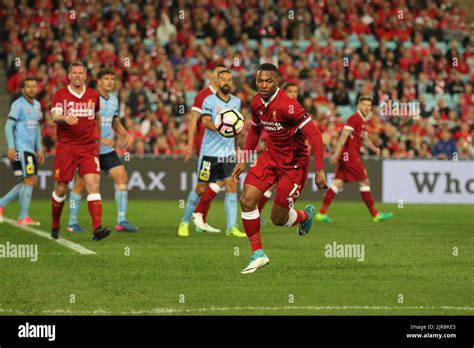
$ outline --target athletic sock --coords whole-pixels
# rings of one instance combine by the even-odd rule
[[[260,233],[260,215],[258,209],[253,210],[255,211],[247,212],[242,212],[241,214],[243,226],[251,245],[252,252],[262,248]]]
[[[122,191],[116,190],[115,195],[116,202],[117,208],[117,222],[118,224],[126,220],[126,215],[128,199],[128,191]]]
[[[203,221],[207,223],[207,216],[210,209],[211,203],[212,201],[220,191],[220,187],[216,184],[211,182],[204,193],[201,197],[198,204],[195,209],[195,212],[200,213],[203,215]]]
[[[89,194],[87,197],[88,204],[88,208],[92,221],[94,231],[101,226],[102,207],[102,203],[101,196],[98,192],[93,194]]]
[[[272,195],[272,191],[267,190],[261,197],[258,204],[258,208],[260,212],[262,211],[264,207],[267,202],[271,197]]]
[[[22,185],[19,196],[20,202],[20,209],[19,220],[23,219],[28,216],[29,208],[31,203],[33,188],[33,186],[27,185]]]
[[[226,214],[227,228],[228,230],[234,227],[236,227],[237,223],[237,193],[226,193],[225,198],[225,203],[224,201]]]
[[[62,197],[57,196],[55,192],[53,190],[52,199],[52,228],[60,228],[60,221],[61,215],[65,200],[66,200],[66,194]]]
[[[319,212],[322,214],[326,214],[327,211],[332,201],[338,192],[339,191],[337,187],[335,185],[331,185],[327,191],[324,197],[322,206]]]
[[[193,188],[189,193],[184,213],[182,218],[182,222],[185,223],[189,223],[189,222],[197,204],[199,200],[199,197]]]
[[[285,224],[285,226],[289,227],[297,225],[302,222],[308,219],[308,214],[303,210],[296,210],[292,208],[289,211],[288,221]]]
[[[73,225],[78,223],[78,213],[80,208],[81,202],[81,195],[76,194],[75,192],[71,191],[69,199],[69,226]]]
[[[377,216],[378,212],[376,208],[375,209],[374,201],[373,197],[371,193],[371,188],[368,186],[363,186],[365,187],[360,187],[360,192],[362,200],[364,201],[372,216],[373,217]]]

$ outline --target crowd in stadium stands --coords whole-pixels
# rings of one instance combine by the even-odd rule
[[[184,151],[192,101],[198,90],[209,83],[209,70],[219,63],[225,64],[234,74],[236,94],[243,100],[243,115],[249,118],[249,103],[253,95],[255,69],[261,62],[272,62],[279,66],[283,82],[293,82],[299,86],[299,98],[322,132],[327,155],[331,154],[345,119],[355,111],[355,103],[359,94],[372,94],[374,98],[374,111],[367,130],[372,141],[381,148],[383,157],[404,158],[416,157],[459,158],[474,158],[474,95],[472,91],[474,72],[474,27],[462,9],[449,1],[383,0],[364,1],[320,0],[273,1],[245,0],[238,2],[222,0],[218,1],[90,1],[8,0],[0,6],[1,35],[5,40],[0,53],[7,63],[8,91],[13,95],[19,92],[20,80],[29,75],[38,76],[41,92],[39,96],[45,116],[42,132],[47,153],[54,154],[55,126],[50,117],[52,92],[68,83],[66,68],[71,61],[79,59],[88,64],[91,87],[99,69],[104,66],[113,67],[117,74],[117,89],[123,121],[136,138],[133,154],[180,155]],[[381,113],[381,104],[389,102],[420,103],[419,117],[402,112],[398,115]]]

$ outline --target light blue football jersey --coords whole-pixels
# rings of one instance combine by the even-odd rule
[[[26,152],[36,153],[39,149],[36,148],[38,143],[39,131],[38,133],[39,122],[42,118],[42,114],[40,102],[36,100],[31,103],[23,96],[13,102],[8,117],[16,122],[13,131],[13,136],[16,151],[21,153]]]
[[[235,149],[235,138],[226,138],[222,136],[217,132],[205,129],[205,131],[201,147],[200,156],[223,157],[231,156],[236,154]],[[225,109],[234,109],[240,112],[241,106],[241,100],[234,95],[230,95],[230,98],[227,102],[220,98],[217,93],[216,93],[205,98],[202,108],[203,112],[202,115],[210,115],[213,123],[214,123],[218,114]]]
[[[101,137],[114,140],[114,133],[112,125],[114,117],[119,117],[119,104],[118,99],[115,95],[109,94],[108,100],[101,95],[100,98],[100,112],[102,125],[101,132]],[[114,151],[114,148],[101,144],[100,150],[100,154],[106,154]]]

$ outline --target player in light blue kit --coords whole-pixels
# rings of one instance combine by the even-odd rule
[[[16,224],[23,225],[40,225],[37,222],[30,218],[28,213],[31,202],[33,189],[37,184],[37,177],[38,165],[43,164],[44,160],[42,149],[41,135],[39,122],[42,117],[41,107],[39,102],[35,98],[37,94],[37,80],[31,76],[22,81],[21,86],[22,96],[12,103],[8,119],[5,126],[5,130],[8,147],[8,158],[11,160],[13,169],[16,177],[23,179],[23,183],[18,184],[11,189],[6,195],[0,198],[0,223],[3,222],[3,215],[4,207],[19,196],[20,204],[20,209],[19,218]]]
[[[109,68],[104,68],[99,71],[98,76],[98,91],[100,95],[100,110],[102,122],[101,137],[101,146],[99,158],[100,168],[111,176],[115,184],[115,196],[117,207],[117,223],[115,227],[117,231],[135,232],[139,229],[126,220],[126,214],[128,199],[128,177],[123,164],[114,149],[114,137],[115,133],[123,139],[124,148],[128,148],[132,145],[133,139],[122,124],[119,118],[119,103],[117,97],[109,93],[113,90],[115,81],[115,73],[113,69]],[[82,194],[85,188],[85,183],[83,178],[78,176],[73,189],[70,195],[70,212],[68,228],[68,232],[82,233],[83,229],[78,222],[78,212],[80,207]]]
[[[206,129],[204,135],[202,143],[198,163],[198,182],[195,189],[197,193],[200,189],[199,186],[206,186],[210,183],[214,183],[218,180],[223,180],[226,189],[225,204],[225,208],[227,223],[226,236],[246,237],[246,234],[240,231],[237,226],[237,183],[232,179],[231,175],[235,166],[236,150],[236,138],[224,138],[218,132],[214,124],[216,118],[219,113],[226,109],[235,109],[240,111],[241,105],[240,99],[230,93],[233,85],[232,74],[227,70],[223,70],[218,73],[218,92],[209,96],[204,99],[202,110],[202,120],[203,124]],[[204,196],[202,196],[193,216],[193,221],[198,230],[206,230],[206,224],[202,216],[206,211],[205,207]]]

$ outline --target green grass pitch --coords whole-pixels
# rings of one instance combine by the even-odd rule
[[[271,264],[251,275],[241,275],[240,271],[247,265],[250,250],[247,238],[227,237],[223,234],[197,234],[190,224],[191,236],[183,239],[177,236],[177,228],[183,211],[177,201],[129,201],[128,219],[141,228],[136,234],[113,232],[109,238],[98,242],[93,241],[86,203],[81,206],[80,221],[87,230],[86,234],[74,235],[65,231],[68,209],[64,208],[62,236],[93,251],[97,255],[82,255],[50,240],[6,224],[0,225],[0,244],[38,244],[39,260],[33,263],[28,259],[0,258],[0,315],[110,314],[193,315],[320,315],[474,315],[474,252],[473,205],[405,205],[401,210],[395,205],[378,205],[382,210],[395,212],[394,218],[381,224],[373,223],[363,202],[345,203],[335,201],[329,212],[335,223],[331,224],[316,223],[309,235],[299,238],[295,229],[271,226],[269,219],[270,203],[265,209],[264,216],[268,224],[262,228],[263,243]],[[334,242],[364,245],[365,259],[361,263],[354,258],[325,258],[325,246]],[[50,201],[33,201],[30,215],[42,223],[38,228],[50,233]],[[208,221],[216,227],[225,228],[223,201],[213,202]],[[104,201],[104,224],[114,227],[116,209],[114,201]],[[15,203],[6,208],[5,215],[16,220],[19,205]],[[297,207],[302,208],[307,202],[298,202]]]

